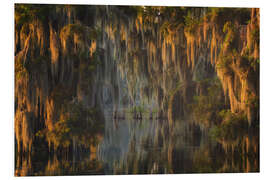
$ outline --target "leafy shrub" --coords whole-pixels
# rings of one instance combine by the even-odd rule
[[[230,67],[231,61],[232,63],[232,58],[229,56],[222,56],[217,63],[216,67],[220,69],[229,69]]]
[[[28,72],[25,67],[23,63],[21,62],[23,61],[17,60],[15,62],[15,76],[17,80],[24,78],[27,78],[29,74],[28,73]]]
[[[200,25],[201,20],[196,17],[192,15],[191,16],[190,10],[187,15],[184,17],[185,21],[184,19],[185,24],[184,22],[185,26],[185,30],[191,34],[193,34],[194,35],[197,31],[199,23]]]
[[[210,131],[210,135],[212,138],[220,140],[233,141],[247,133],[248,129],[248,123],[246,115],[243,113],[233,113],[229,110],[223,110],[218,113],[219,117],[220,118],[222,123],[213,127]]]
[[[61,147],[66,148],[72,144],[74,140],[78,144],[88,147],[93,143],[97,143],[97,134],[103,132],[103,124],[102,117],[97,109],[93,108],[87,109],[80,103],[68,103],[64,106],[62,106],[62,111],[61,111],[59,120],[55,123],[52,131],[45,130],[37,132],[36,136],[41,137],[46,137],[48,141],[53,142],[55,148]]]
[[[214,124],[218,124],[219,120],[217,111],[218,112],[225,107],[225,103],[223,97],[223,92],[220,81],[218,80],[214,80],[210,79],[212,80],[206,80],[199,83],[203,83],[199,86],[206,88],[206,92],[207,93],[196,96],[194,96],[194,100],[193,104],[191,104],[192,111],[196,122],[207,127],[209,127]]]
[[[225,35],[224,41],[222,46],[228,50],[232,51],[237,49],[235,48],[239,47],[238,46],[237,40],[238,42],[238,36],[236,34],[237,30],[233,23],[231,21],[227,21],[224,25],[223,28],[223,32]]]
[[[42,22],[46,22],[47,21],[51,11],[55,8],[54,5],[46,5],[28,4],[15,4],[15,27],[19,29],[23,24],[28,23],[34,20],[34,19],[38,19],[42,21]]]
[[[254,42],[258,44],[259,43],[260,35],[260,29],[258,28],[256,28],[252,30],[251,33],[251,38]]]

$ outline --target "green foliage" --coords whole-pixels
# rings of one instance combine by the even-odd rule
[[[160,18],[161,16],[164,20],[160,27],[160,31],[164,36],[168,35],[170,31],[176,31],[181,27],[185,25],[185,21],[187,14],[188,10],[186,8],[180,7],[161,7],[159,10]]]
[[[222,119],[222,123],[218,125],[213,127],[210,131],[210,135],[213,139],[229,141],[234,141],[238,138],[243,136],[243,135],[247,133],[248,129],[248,123],[246,115],[243,113],[233,113],[229,110],[221,110],[218,115]]]
[[[70,9],[72,8],[73,12],[74,12],[77,19],[81,22],[85,24],[93,24],[94,22],[93,23],[94,16],[96,12],[99,8],[103,8],[102,7],[96,6],[80,5],[65,5],[65,8]]]
[[[28,4],[15,4],[15,26],[16,28],[20,28],[23,24],[28,23],[34,20],[35,19],[37,19],[43,22],[45,22],[47,21],[51,11],[55,8],[54,7],[53,5],[46,5]]]
[[[252,59],[254,60],[250,60],[250,64],[253,69],[255,70],[259,68],[260,60],[261,59]]]
[[[132,16],[136,17],[138,13],[139,14],[142,14],[143,12],[143,7],[141,6],[117,6],[117,8],[125,14],[125,15],[129,17]]]
[[[210,136],[212,140],[217,140],[220,136],[221,138],[222,131],[221,133],[221,128],[220,128],[216,125],[212,127],[211,128],[209,132],[209,136]]]
[[[191,34],[193,34],[194,35],[197,31],[198,27],[201,22],[201,19],[191,14],[190,10],[187,15],[184,18],[185,30]]]
[[[82,42],[88,42],[92,40],[96,40],[101,34],[101,29],[97,28],[90,28],[87,26],[80,24],[69,24],[62,28],[60,35],[66,39],[72,42],[73,42],[75,33],[79,38],[78,40]]]
[[[103,132],[102,118],[99,111],[94,108],[87,109],[80,103],[67,103],[64,107],[63,105],[59,120],[54,124],[52,131],[45,130],[37,132],[36,136],[41,138],[46,137],[48,141],[52,141],[55,147],[62,147],[66,148],[72,144],[74,139],[77,144],[79,144],[88,147],[92,144],[97,142],[96,135]]]
[[[251,38],[254,42],[258,44],[260,39],[260,29],[258,28],[254,28],[251,32]]]
[[[96,50],[93,54],[92,57],[91,64],[95,66],[102,65],[103,63],[101,60],[100,56],[101,52],[98,51],[100,50]]]
[[[225,35],[225,36],[222,46],[224,49],[226,46],[226,49],[231,51],[235,50],[236,51],[237,46],[238,48],[237,39],[238,41],[236,34],[237,31],[234,25],[231,21],[227,21],[224,25],[223,28],[223,32]]]
[[[18,60],[15,62],[15,76],[17,80],[23,79],[28,77],[29,74],[28,73],[26,69],[24,63],[23,65],[22,61]]]
[[[24,64],[22,60],[23,59],[20,59],[16,60],[15,65],[15,75],[17,79],[20,79],[29,77],[30,74],[36,73],[41,74],[45,72],[48,65],[49,61],[48,57],[44,56],[39,56],[30,60],[29,58]]]
[[[48,57],[44,56],[38,56],[38,57],[30,59],[27,59],[25,63],[22,58],[16,58],[15,63],[15,76],[16,80],[27,80],[31,75],[38,76],[42,76],[46,72],[48,65],[49,61]]]
[[[252,52],[246,47],[246,49],[243,55],[240,57],[242,62],[245,62],[245,67],[246,69],[250,69],[250,67],[252,67],[254,71],[258,70],[260,62],[260,59],[255,59],[253,56]]]
[[[50,93],[50,98],[51,98],[55,101],[56,105],[62,106],[60,105],[68,103],[71,100],[74,95],[74,93],[71,88],[67,87],[63,84],[59,84],[55,86],[52,90],[51,95]]]
[[[82,89],[83,90],[87,93],[89,93],[89,87],[91,84],[96,71],[98,67],[103,65],[102,61],[99,59],[101,59],[98,51],[95,51],[90,59],[88,58],[82,58],[82,60],[80,62],[78,69],[77,69],[80,74],[80,77],[82,80],[80,85]]]
[[[184,16],[186,16],[187,12],[187,8],[181,7],[169,7],[149,6],[135,6],[133,7],[137,12],[137,17],[139,17],[143,19],[143,23],[147,25],[151,25],[154,23],[162,23],[160,27],[161,27],[161,31],[165,36],[167,32],[167,30],[171,28],[172,31],[176,30],[179,26],[180,24],[184,24]],[[157,19],[162,20],[160,21],[156,21]]]
[[[235,28],[231,21],[229,21],[225,23],[223,27],[223,33],[231,32],[235,31]]]
[[[248,96],[246,100],[246,102],[245,102],[247,107],[252,107],[256,109],[258,109],[259,105],[259,97],[255,95],[255,94],[250,92],[249,90],[248,92]]]
[[[168,22],[164,22],[161,26],[160,28],[160,32],[165,36],[167,36],[169,33],[169,29],[170,23]]]
[[[23,24],[32,20],[34,16],[33,15],[31,12],[31,6],[19,4],[15,4],[15,27],[18,28],[22,26]]]
[[[144,6],[143,9],[143,13],[144,17],[156,17],[158,15],[159,9],[158,7],[150,6]]]
[[[193,104],[189,105],[192,110],[195,120],[198,124],[204,125],[205,127],[209,127],[213,124],[217,124],[219,121],[218,116],[218,112],[225,107],[225,103],[223,97],[223,92],[220,81],[211,79],[206,79],[206,80],[199,82],[201,83],[201,87],[205,88],[206,86],[206,92],[207,93],[196,96],[194,96],[194,100]]]
[[[230,56],[221,56],[219,59],[219,60],[216,65],[216,66],[218,69],[222,69],[228,71],[230,70],[230,66],[232,62],[232,57]]]
[[[89,39],[94,40],[95,40],[102,35],[102,30],[100,28],[96,27],[96,28],[91,29],[89,35]]]
[[[84,58],[81,59],[84,61],[81,61],[79,67],[79,71],[81,75],[81,76],[84,80],[83,84],[84,82],[87,85],[89,85],[91,82],[93,75],[93,74],[96,70],[98,66],[102,66],[103,64],[100,57],[100,53],[97,49],[97,51],[95,51],[90,59]],[[87,51],[86,53],[88,53]]]
[[[223,26],[226,22],[234,20],[243,24],[245,26],[250,18],[250,8],[225,8],[209,7],[211,8],[207,8],[207,12],[206,16],[208,20],[210,20],[218,25]]]
[[[198,22],[195,16],[192,15],[190,11],[188,13],[184,18],[185,22],[185,26],[193,26],[194,24],[198,24]]]
[[[85,29],[84,30],[84,26],[79,24],[69,24],[63,28],[65,29],[63,30],[69,30],[71,34],[75,34],[73,33],[79,34],[83,34]]]
[[[144,105],[140,105],[132,107],[129,111],[132,113],[136,111],[138,114],[139,112],[142,113],[146,112],[146,109]]]

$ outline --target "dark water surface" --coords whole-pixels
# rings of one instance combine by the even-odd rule
[[[200,173],[223,172],[259,172],[259,161],[258,155],[251,155],[227,152],[229,148],[224,148],[224,144],[216,142],[210,139],[206,133],[202,133],[194,126],[188,125],[185,120],[175,120],[170,128],[167,119],[149,119],[147,114],[143,114],[144,119],[133,119],[131,113],[126,113],[125,118],[115,119],[112,118],[112,111],[106,112],[105,129],[104,135],[99,143],[91,148],[91,152],[82,150],[72,155],[55,155],[44,158],[41,158],[43,153],[42,149],[34,155],[20,158],[16,157],[15,167],[16,166],[15,173],[20,176],[37,175],[64,175],[109,174],[149,174],[178,173]]]

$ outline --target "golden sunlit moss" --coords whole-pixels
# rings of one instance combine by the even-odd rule
[[[16,116],[15,121],[16,131],[17,150],[23,152],[32,151],[31,145],[36,138],[32,135],[36,133],[41,134],[41,132],[52,131],[61,114],[60,111],[63,105],[68,102],[76,95],[76,88],[72,88],[78,84],[78,76],[83,79],[81,74],[85,77],[93,72],[100,63],[98,63],[98,55],[96,55],[96,40],[100,33],[97,28],[92,28],[77,24],[72,24],[65,26],[61,29],[55,28],[55,21],[43,21],[39,16],[37,17],[29,18],[20,25],[18,21],[16,25],[17,42],[16,46],[18,51],[15,58],[15,76]],[[58,6],[54,8],[45,6],[15,5],[19,8],[26,8],[27,12],[15,11],[16,16],[28,16],[35,12],[39,13],[48,7],[51,12],[59,11]],[[68,9],[64,8],[62,13],[67,13],[71,20],[74,14],[70,13]],[[55,141],[51,137],[47,140],[49,148]],[[84,64],[87,70],[78,68]],[[65,49],[67,44],[69,50]],[[95,67],[91,69],[90,66]]]
[[[223,90],[223,93],[229,101],[231,112],[235,113],[242,112],[246,113],[250,122],[257,118],[256,111],[258,104],[258,86],[259,56],[259,9],[252,9],[249,24],[243,23],[250,11],[245,9],[219,8],[208,9],[204,8],[189,8],[149,7],[140,7],[130,12],[111,7],[92,9],[93,11],[84,14],[88,9],[81,12],[72,5],[50,9],[53,13],[47,17],[51,21],[43,21],[38,18],[23,20],[31,10],[22,6],[22,13],[15,12],[15,17],[20,25],[16,32],[16,60],[15,64],[16,84],[17,111],[26,109],[27,112],[16,115],[21,118],[28,113],[34,116],[35,121],[40,120],[45,124],[40,127],[31,129],[32,125],[29,121],[25,121],[25,126],[33,132],[44,129],[54,133],[48,136],[48,142],[67,147],[72,143],[67,134],[73,131],[68,127],[71,117],[65,113],[61,112],[64,105],[77,100],[90,107],[103,107],[103,88],[105,83],[110,84],[110,90],[115,99],[113,103],[119,104],[123,95],[130,96],[133,102],[140,96],[141,101],[149,103],[156,102],[161,108],[170,111],[180,110],[172,104],[179,98],[179,102],[184,110],[186,104],[192,103],[192,95],[198,95],[196,101],[207,118],[201,121],[209,127],[209,120],[213,115],[212,111],[205,113],[210,109],[218,109],[214,101],[215,95],[219,97],[222,91],[219,85],[216,93],[209,91],[208,96],[194,93],[202,92],[204,88],[197,88],[194,76],[198,74],[203,77],[219,77]],[[24,122],[16,119],[17,127],[16,134],[19,144],[30,142],[27,133],[23,136],[20,128]],[[127,82],[127,95],[121,89],[122,78]],[[183,83],[181,98],[175,82]],[[213,68],[213,72],[206,66],[200,65],[209,61]],[[84,20],[89,18],[89,24]],[[144,93],[145,87],[148,93]],[[201,104],[207,104],[206,108]],[[242,41],[238,40],[241,35]],[[196,115],[200,114],[198,109]],[[243,30],[241,34],[239,28]]]

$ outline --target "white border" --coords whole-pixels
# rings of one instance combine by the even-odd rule
[[[269,147],[269,135],[270,127],[269,123],[270,121],[269,114],[270,110],[269,97],[270,90],[269,86],[270,70],[270,60],[269,55],[270,31],[268,22],[270,9],[266,0],[198,0],[170,0],[166,1],[162,0],[127,0],[113,0],[93,0],[89,1],[85,0],[18,0],[14,1],[5,1],[0,5],[1,19],[1,40],[5,40],[0,42],[1,58],[1,77],[0,99],[1,105],[1,122],[0,127],[1,147],[0,176],[9,179],[18,179],[13,176],[14,172],[14,119],[14,96],[14,68],[13,70],[14,38],[13,36],[14,32],[13,26],[14,20],[14,3],[28,3],[63,4],[99,4],[122,5],[157,5],[180,6],[194,6],[201,7],[205,6],[218,7],[260,7],[261,17],[261,39],[261,54],[260,65],[261,69],[260,78],[260,84],[261,118],[260,127],[261,131],[260,140],[260,173],[238,174],[193,174],[171,175],[142,175],[136,176],[132,175],[126,176],[74,176],[34,177],[34,179],[42,179],[46,178],[53,179],[90,179],[88,178],[101,179],[107,178],[114,179],[127,179],[148,178],[161,179],[168,178],[177,179],[181,178],[188,179],[222,179],[237,178],[250,179],[265,178],[270,175],[269,171],[270,169],[268,165],[270,148]],[[28,179],[28,177],[23,177],[23,179]]]

